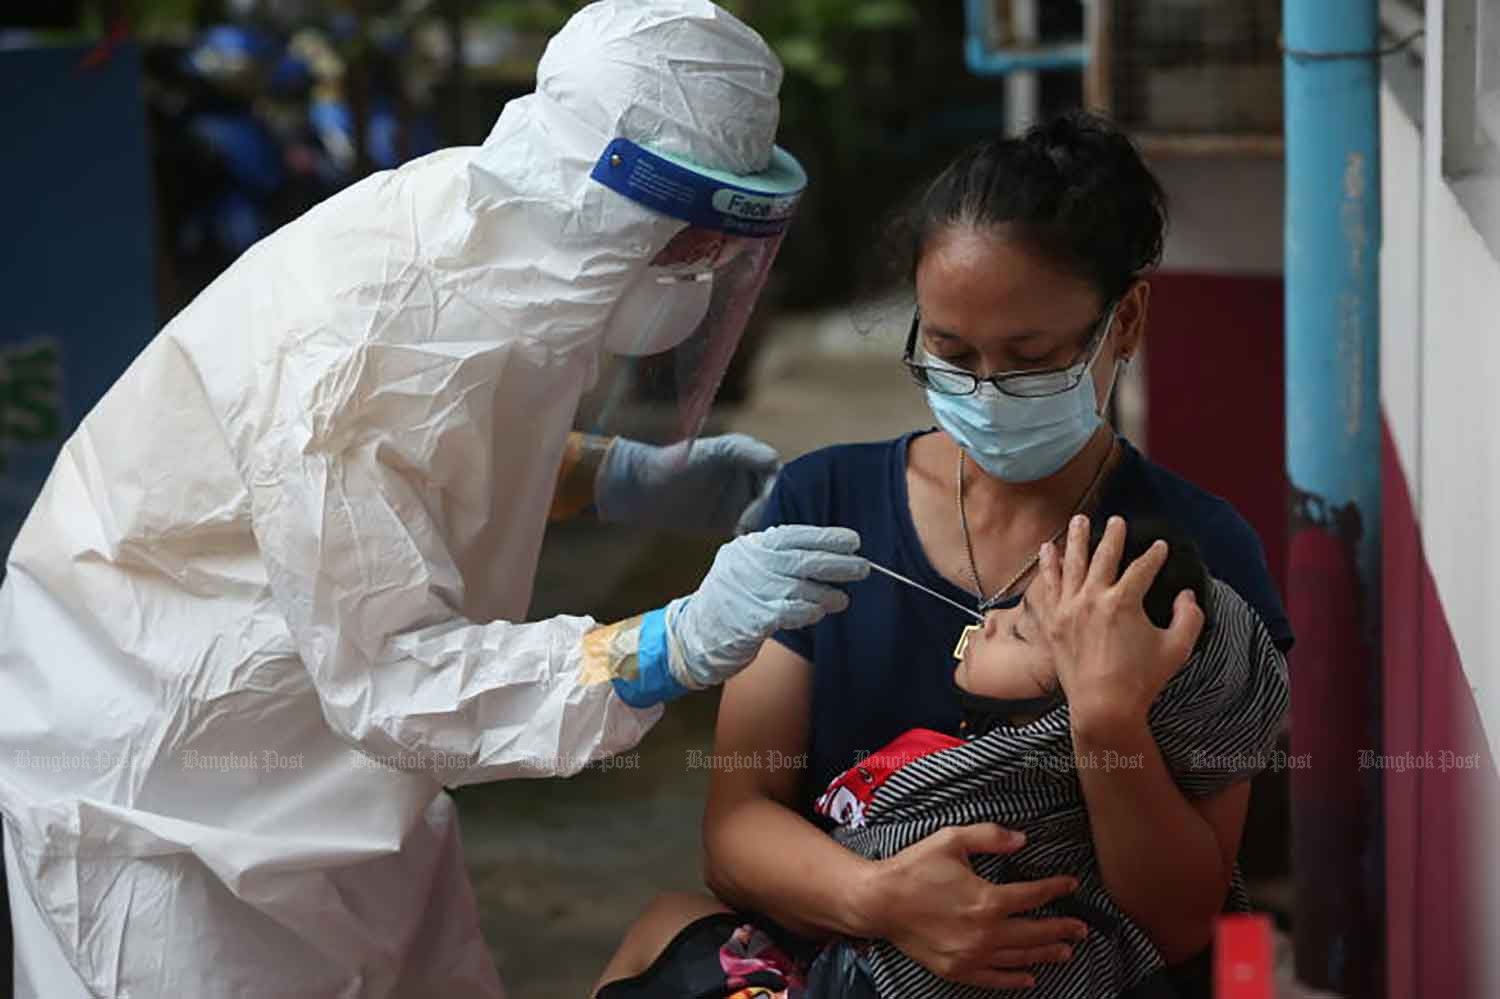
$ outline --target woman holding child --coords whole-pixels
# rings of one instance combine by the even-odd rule
[[[925,996],[1026,988],[1039,995],[1194,995],[1217,913],[1244,905],[1235,867],[1257,755],[1270,748],[1286,706],[1284,653],[1293,639],[1256,535],[1230,505],[1151,463],[1104,421],[1111,390],[1146,335],[1149,272],[1159,260],[1166,220],[1162,192],[1128,140],[1100,118],[1075,113],[961,155],[919,196],[903,219],[916,305],[904,359],[940,426],[882,443],[827,447],[784,468],[765,522],[849,526],[862,535],[862,554],[989,616],[958,664],[953,651],[971,618],[878,575],[849,586],[851,609],[810,628],[778,634],[724,691],[714,752],[808,755],[807,769],[716,771],[704,820],[707,881],[717,896],[660,898],[633,928],[603,976],[603,997],[822,994],[833,971],[854,976],[837,994]],[[1075,763],[1025,769],[1016,762],[1037,750]],[[1149,538],[1136,523],[1164,524]]]

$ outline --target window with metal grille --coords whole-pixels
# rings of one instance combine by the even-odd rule
[[[1443,46],[1443,174],[1453,178],[1496,171],[1500,164],[1500,0],[1450,0],[1444,5]]]
[[[1090,67],[1090,103],[1106,109],[1148,147],[1176,145],[1184,153],[1196,146],[1208,150],[1278,151],[1282,127],[1281,0],[1236,0],[1230,3],[1201,0],[1101,0],[1091,5],[1090,39],[1096,55]]]
[[[1442,174],[1492,253],[1500,257],[1500,0],[1447,0],[1442,9],[1441,113],[1442,117]]]

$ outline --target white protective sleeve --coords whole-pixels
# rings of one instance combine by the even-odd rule
[[[497,387],[486,388],[498,347],[438,350],[429,345],[365,343],[323,367],[311,358],[285,358],[280,426],[260,439],[254,454],[250,486],[254,530],[265,557],[271,588],[333,728],[374,757],[414,764],[450,786],[503,778],[573,774],[591,762],[632,747],[659,717],[662,709],[635,710],[619,700],[607,678],[583,675],[582,637],[596,625],[589,617],[564,616],[532,623],[469,621],[463,614],[466,587],[442,517],[457,498],[431,477],[448,456],[489,436],[480,429],[495,408],[536,417],[533,430],[549,424],[566,432],[567,422],[546,419],[544,399],[488,398],[512,381],[501,376]],[[534,473],[506,485],[535,493],[509,505],[538,521],[499,533],[539,534],[552,480]],[[464,461],[471,473],[505,479],[504,459],[479,454]],[[516,447],[550,446],[543,440],[517,426]],[[520,463],[556,467],[554,458],[532,454]],[[553,398],[570,407],[569,393],[551,383]],[[504,453],[504,441],[487,442],[486,451]],[[530,575],[531,566],[523,560],[513,571]]]

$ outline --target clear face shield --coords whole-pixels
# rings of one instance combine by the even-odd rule
[[[765,171],[748,176],[712,171],[618,138],[610,143],[592,171],[593,179],[641,205],[687,223],[654,257],[623,294],[607,321],[601,375],[596,389],[583,399],[578,428],[602,435],[619,435],[655,444],[691,441],[703,428],[719,386],[736,351],[806,183],[805,174],[792,156],[777,147]]]

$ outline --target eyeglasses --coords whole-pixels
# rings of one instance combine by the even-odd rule
[[[952,366],[941,366],[918,363],[915,358],[920,322],[920,310],[915,310],[904,354],[903,361],[914,380],[922,386],[940,394],[960,396],[974,394],[982,383],[987,383],[1005,395],[1021,398],[1037,398],[1060,394],[1071,390],[1082,381],[1102,348],[1113,320],[1115,303],[1110,303],[1101,318],[1096,321],[1083,350],[1083,357],[1068,366],[1053,369],[1013,371],[984,377]]]

